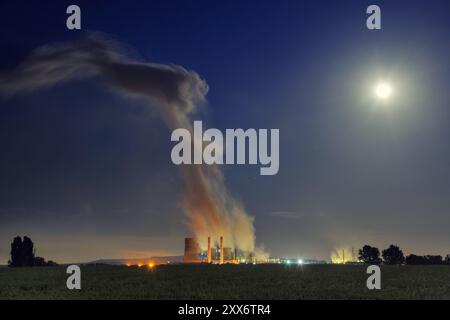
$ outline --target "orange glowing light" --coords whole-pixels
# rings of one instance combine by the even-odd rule
[[[153,268],[154,266],[154,264],[153,263],[149,263],[148,266],[149,268]]]
[[[142,264],[140,263],[138,263],[138,267],[142,267]]]

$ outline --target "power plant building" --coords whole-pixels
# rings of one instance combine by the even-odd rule
[[[236,263],[238,262],[235,256],[235,253],[233,249],[228,247],[224,247],[224,240],[222,236],[219,239],[218,247],[216,242],[213,244],[211,237],[208,237],[207,246],[206,252],[202,251],[196,238],[185,238],[185,250],[183,258],[183,262],[188,263],[213,263],[217,264],[232,263]]]

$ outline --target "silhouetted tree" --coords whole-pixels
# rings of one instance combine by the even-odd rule
[[[22,245],[23,255],[23,260],[24,266],[33,266],[34,264],[35,257],[34,244],[30,238],[26,236],[23,239]]]
[[[399,264],[403,264],[405,260],[403,253],[398,246],[393,245],[389,245],[391,246],[385,250],[384,249],[382,253],[383,259],[385,264],[392,265]]]
[[[426,263],[426,261],[424,257],[422,256],[418,256],[413,254],[409,254],[405,259],[405,263],[409,265],[425,265]]]
[[[421,256],[416,256],[418,255],[410,254],[412,255],[408,255],[405,259],[405,263],[409,265],[423,265],[427,264],[425,257]]]
[[[381,262],[379,249],[375,247],[372,247],[368,245],[366,245],[361,249],[359,251],[359,260],[364,262],[365,263],[370,264],[374,264],[379,265]]]
[[[35,253],[34,244],[30,238],[26,236],[22,239],[20,236],[16,236],[11,244],[11,260],[9,260],[9,267],[20,267],[29,266],[27,267],[36,266],[57,266],[57,263],[50,261],[46,262],[44,258],[40,257],[35,257]]]
[[[447,254],[444,261],[445,264],[449,264],[450,266],[450,254]]]
[[[442,265],[443,263],[443,259],[441,255],[427,255],[426,254],[425,259],[427,263],[427,264],[432,265]]]
[[[47,264],[44,258],[40,257],[35,257],[34,260],[33,266],[46,266]]]
[[[406,264],[411,265],[441,265],[445,263],[440,255],[433,255],[419,256],[412,254],[407,256],[405,260]]]
[[[9,265],[12,267],[18,267],[23,266],[23,253],[22,246],[23,248],[22,238],[18,236],[14,238],[12,243],[11,244],[11,253],[10,251],[11,256],[11,260],[9,261]]]
[[[51,260],[49,260],[46,264],[46,266],[52,267],[57,266],[59,265],[55,262]]]

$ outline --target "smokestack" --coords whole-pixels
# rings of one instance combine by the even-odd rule
[[[221,236],[220,239],[220,264],[223,264],[224,262],[224,258],[223,243],[223,236]]]
[[[211,255],[211,238],[212,237],[208,236],[208,245],[207,258],[207,262],[210,263],[212,262]]]

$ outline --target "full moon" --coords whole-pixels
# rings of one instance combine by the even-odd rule
[[[384,100],[389,98],[390,97],[392,93],[392,89],[390,85],[386,83],[380,83],[376,86],[375,91],[375,93],[377,97]]]

